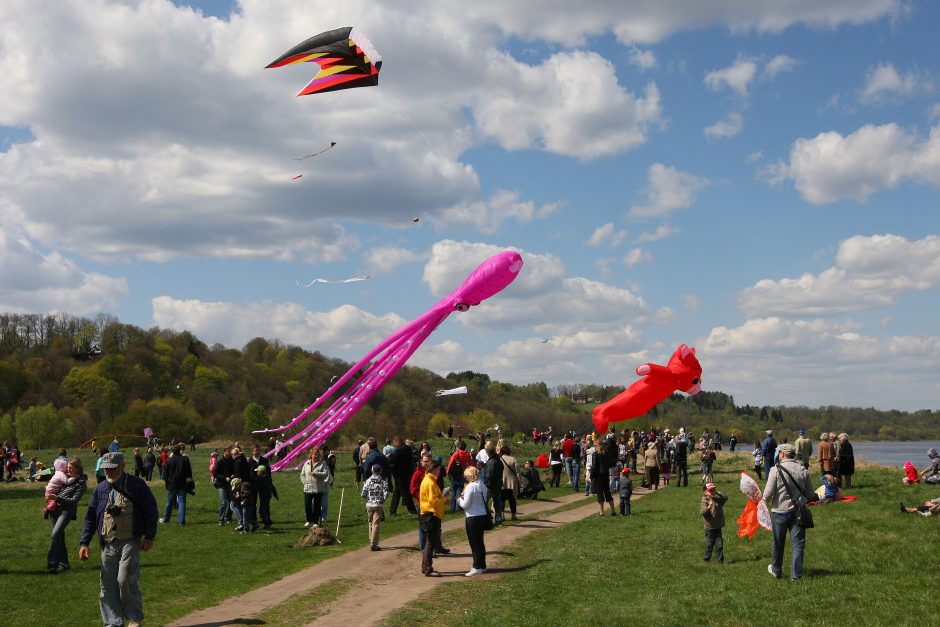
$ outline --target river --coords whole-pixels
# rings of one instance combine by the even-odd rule
[[[910,460],[914,466],[920,470],[930,463],[926,453],[928,449],[933,448],[940,450],[940,441],[934,440],[932,441],[892,441],[852,442],[854,453],[857,459],[862,459],[866,461],[881,464],[886,466],[903,467],[905,460]]]

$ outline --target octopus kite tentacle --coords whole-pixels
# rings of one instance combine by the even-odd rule
[[[523,265],[522,257],[514,251],[505,251],[491,257],[478,266],[457,289],[434,305],[428,311],[389,336],[352,367],[312,404],[286,425],[253,433],[281,433],[296,427],[352,379],[357,373],[366,368],[355,384],[351,386],[320,415],[289,439],[265,454],[268,458],[287,448],[291,451],[271,466],[272,471],[287,469],[305,451],[320,444],[347,421],[384,386],[440,324],[454,311],[464,312],[507,287],[517,276]]]

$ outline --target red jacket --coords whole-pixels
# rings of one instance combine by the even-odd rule
[[[574,444],[573,439],[569,438],[565,438],[562,443],[562,450],[565,457],[571,457],[571,450]]]
[[[472,459],[466,450],[457,450],[452,455],[447,465],[446,474],[450,474],[453,465],[455,461],[459,461],[461,469],[464,470],[474,465]]]
[[[422,467],[418,467],[412,475],[410,483],[410,492],[414,499],[419,499],[421,483],[426,473]]]

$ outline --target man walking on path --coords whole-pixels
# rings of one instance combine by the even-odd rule
[[[185,525],[187,491],[194,490],[194,484],[191,464],[189,458],[184,455],[186,444],[180,443],[175,448],[173,454],[168,460],[164,473],[164,479],[167,491],[167,498],[163,517],[159,520],[163,523],[168,523],[175,504],[178,509],[178,525]]]
[[[779,579],[782,575],[782,563],[787,534],[791,536],[792,548],[791,579],[798,580],[802,577],[806,529],[797,524],[797,506],[801,504],[793,499],[806,503],[816,497],[808,471],[795,460],[795,448],[789,444],[781,444],[780,449],[780,463],[771,468],[763,494],[771,510],[773,540],[772,549],[772,562],[768,566],[768,572],[774,577]]]
[[[105,627],[118,626],[138,627],[143,618],[142,598],[138,583],[140,572],[140,551],[150,551],[157,531],[157,507],[155,498],[146,483],[141,479],[124,473],[125,462],[122,453],[106,453],[101,465],[107,478],[93,492],[86,512],[80,542],[79,557],[83,562],[89,558],[88,548],[93,532],[97,533],[102,550],[99,601],[102,620]]]

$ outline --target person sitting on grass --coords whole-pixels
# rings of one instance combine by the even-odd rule
[[[527,460],[524,465],[523,469],[520,473],[520,490],[519,494],[520,498],[527,498],[538,499],[538,493],[545,490],[539,471],[532,460]]]
[[[816,490],[819,504],[828,504],[842,498],[842,493],[839,478],[829,474],[824,474],[820,480],[823,486]]]
[[[932,463],[928,466],[920,473],[920,477],[923,477],[926,484],[936,484],[940,483],[940,456],[935,448],[931,448],[926,452]]]
[[[723,505],[729,499],[726,495],[718,491],[714,483],[710,482],[706,484],[700,508],[700,513],[704,521],[705,541],[705,548],[702,561],[709,562],[714,548],[716,562],[724,563],[722,529],[725,524]]]
[[[940,516],[940,497],[939,497],[925,501],[924,505],[916,507],[906,507],[902,501],[900,504],[900,509],[901,513],[918,513],[925,517],[934,516]]]

